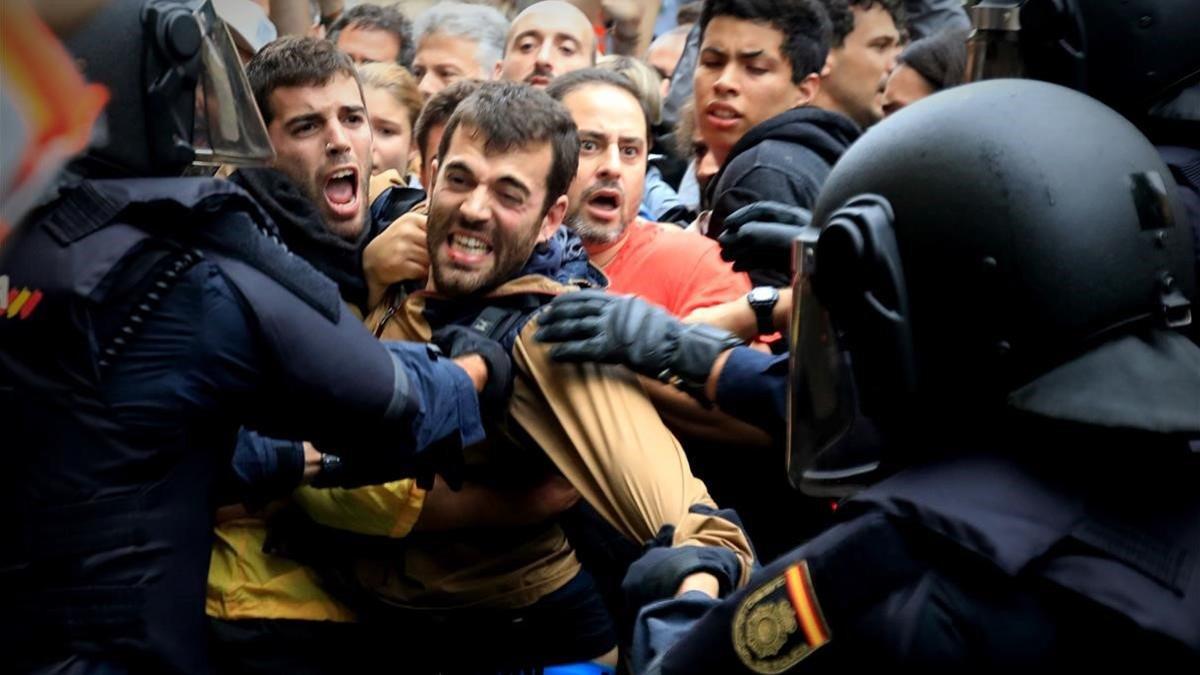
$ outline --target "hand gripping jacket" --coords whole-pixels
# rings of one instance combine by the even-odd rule
[[[85,180],[5,242],[0,268],[11,284],[37,294],[38,306],[0,321],[0,416],[10,454],[0,504],[9,515],[0,531],[0,590],[18,622],[4,633],[20,671],[79,654],[152,672],[206,672],[203,596],[212,533],[212,488],[216,473],[227,466],[239,425],[277,436],[305,438],[348,453],[377,480],[437,470],[440,459],[483,437],[470,379],[422,345],[380,344],[340,305],[337,288],[273,239],[274,227],[253,201],[232,183],[205,179]],[[366,447],[381,438],[391,439],[395,447]],[[454,396],[443,393],[447,381],[454,381]]]

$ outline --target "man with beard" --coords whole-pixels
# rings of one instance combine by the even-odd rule
[[[578,127],[580,138],[580,159],[576,176],[569,189],[570,207],[565,221],[583,241],[590,260],[606,274],[612,292],[638,295],[680,317],[686,317],[696,309],[742,298],[750,289],[749,279],[721,259],[717,243],[696,234],[647,222],[636,216],[642,199],[650,137],[646,112],[631,81],[616,72],[588,68],[561,76],[546,91],[565,105]]]
[[[514,19],[507,34],[504,57],[496,67],[497,79],[526,83],[538,87],[545,87],[557,76],[595,64],[597,48],[595,35],[587,16],[575,6],[561,0],[547,0],[530,5]]]
[[[568,208],[567,192],[578,165],[579,139],[568,111],[544,93],[519,84],[484,83],[451,116],[439,147],[439,167],[430,202],[427,247],[432,270],[426,291],[392,296],[367,319],[382,338],[423,339],[446,326],[469,326],[482,330],[512,351],[516,373],[508,414],[494,420],[490,447],[466,458],[464,476],[516,488],[549,474],[562,473],[605,520],[633,545],[651,544],[651,551],[686,547],[691,561],[659,580],[672,591],[696,589],[713,597],[739,585],[754,556],[733,514],[716,510],[703,484],[692,475],[678,442],[665,427],[632,372],[606,365],[565,366],[550,362],[546,349],[532,340],[538,307],[576,285],[604,283],[589,266],[577,238],[560,226]],[[474,530],[453,535],[413,534],[395,556],[361,560],[354,566],[358,582],[380,600],[376,608],[405,636],[438,656],[437,666],[451,669],[524,667],[597,656],[614,644],[607,613],[557,521],[519,531]],[[469,633],[473,649],[454,648]]]
[[[290,250],[336,282],[346,305],[361,310],[366,289],[361,260],[361,248],[378,229],[365,197],[373,139],[353,63],[329,41],[291,37],[270,44],[249,63],[249,79],[276,153],[274,168],[238,170],[230,178],[252,194],[278,225],[281,239]],[[237,504],[219,509],[206,604],[218,672],[344,672],[370,660],[354,613],[319,586],[317,574],[306,565],[269,552],[267,522],[278,525],[287,503],[283,500],[304,477],[325,485],[336,484],[339,467],[308,444],[271,439],[242,430],[234,465],[241,482],[259,487],[256,514]],[[427,491],[410,479],[393,481],[375,489],[304,489],[293,498],[322,522],[353,522],[358,533],[401,538],[411,530],[522,525],[546,519],[578,498],[564,481],[544,483],[511,495],[473,484],[452,492],[439,477]],[[474,356],[461,364],[479,378],[497,366]],[[464,345],[440,339],[447,352],[461,351]],[[375,505],[383,505],[387,513],[369,519]],[[368,502],[365,519],[357,504]],[[332,643],[356,649],[327,649]]]

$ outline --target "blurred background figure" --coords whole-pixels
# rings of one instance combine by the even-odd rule
[[[417,153],[412,143],[414,124],[423,104],[414,77],[404,68],[393,63],[369,63],[357,67],[373,135],[372,174],[370,193],[373,198],[389,185],[408,186],[410,169]]]
[[[962,83],[965,76],[967,31],[948,30],[938,34],[918,39],[906,46],[897,58],[897,64],[887,79],[883,94],[883,112],[885,117],[920,99],[942,90]]]
[[[86,147],[94,125],[109,96],[103,86],[87,83],[75,67],[73,59],[53,32],[71,30],[104,3],[99,1],[72,3],[70,8],[47,2],[33,4],[20,0],[0,2],[0,139],[0,242],[45,192],[68,159]],[[4,311],[9,307],[6,287],[0,298]]]
[[[327,37],[337,45],[340,50],[348,54],[356,64],[371,62],[395,62],[408,68],[412,65],[413,53],[412,28],[411,23],[396,7],[371,4],[361,4],[347,10],[330,25]]]
[[[455,2],[441,2],[417,15],[413,25],[415,49],[412,71],[417,80],[421,97],[425,100],[452,84],[463,79],[491,79],[498,63],[504,56],[505,40],[509,25],[503,14],[493,7]]]
[[[661,88],[661,93],[664,99],[669,90],[671,79],[683,53],[691,26],[679,26],[656,38],[651,44],[646,53],[645,61],[656,70],[662,79]]]
[[[278,32],[268,13],[269,3],[252,0],[213,0],[214,9],[226,24],[243,65],[264,46],[278,37]]]

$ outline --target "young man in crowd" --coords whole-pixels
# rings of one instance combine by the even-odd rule
[[[902,32],[905,27],[905,12],[902,0],[823,0],[832,24],[832,41],[826,68],[821,73],[821,86],[813,101],[813,106],[850,117],[862,130],[884,118],[882,94],[887,76],[895,66],[897,57],[902,49]]]
[[[420,94],[426,100],[453,83],[465,79],[490,79],[504,54],[505,40],[509,25],[503,14],[491,7],[457,2],[441,2],[425,10],[415,18],[413,26],[414,41],[416,46],[412,70],[418,81]]]
[[[406,281],[413,289],[423,285],[428,276],[429,260],[426,249],[426,231],[427,209],[417,208],[399,217],[368,244],[363,256],[363,264],[368,290],[368,306],[373,308],[380,302],[388,288],[394,284]],[[420,180],[427,189],[432,190],[436,155],[448,119],[460,103],[480,86],[480,80],[462,80],[444,89],[428,100],[421,113],[414,128],[414,139],[422,159]]]
[[[820,73],[828,52],[830,29],[828,16],[817,0],[799,0],[782,6],[767,0],[714,0],[707,2],[701,16],[702,43],[694,80],[698,129],[721,170],[708,186],[712,213],[706,235],[716,238],[724,231],[724,218],[744,205],[768,199],[806,208],[811,206],[832,164],[859,134],[854,122],[842,115],[812,107],[821,87]]]
[[[635,545],[653,541],[657,547],[691,546],[720,563],[684,567],[663,584],[715,594],[737,584],[752,557],[741,529],[715,509],[702,483],[692,476],[678,441],[668,432],[636,379],[627,371],[604,366],[567,367],[549,362],[547,350],[533,341],[536,306],[581,281],[599,282],[569,231],[560,228],[568,206],[567,193],[579,162],[580,142],[570,115],[561,105],[536,89],[509,83],[485,83],[452,114],[442,139],[428,220],[429,281],[427,290],[387,301],[368,318],[368,325],[384,338],[422,339],[446,323],[481,328],[512,350],[517,375],[507,417],[489,437],[493,447],[467,460],[466,474],[507,483],[560,471],[613,528]],[[549,522],[522,534],[479,531],[473,535],[409,537],[402,558],[360,564],[358,580],[391,605],[409,608],[390,613],[405,633],[433,645],[455,640],[469,626],[481,653],[454,653],[468,665],[480,657],[523,666],[605,651],[602,608],[598,615],[592,588],[557,523]],[[701,569],[717,574],[691,574]]]
[[[359,250],[373,228],[364,193],[329,177],[352,171],[351,184],[368,175],[371,139],[355,69],[349,58],[325,40],[290,37],[270,43],[249,63],[248,76],[277,155],[272,169],[240,169],[230,177],[254,196],[276,225],[287,247],[336,283],[343,299],[350,307],[360,308],[363,289]],[[283,502],[274,501],[253,515],[231,499],[219,511],[208,586],[207,608],[218,672],[344,672],[371,663],[362,629],[352,626],[353,612],[320,587],[315,572],[294,560],[266,553],[267,517],[279,512]],[[422,490],[410,479],[394,481],[367,497],[387,500],[388,517],[355,519],[357,531],[395,537],[417,530],[461,527],[523,525],[541,521],[569,505],[572,492],[567,486],[548,482],[522,493],[504,494],[472,484],[455,493],[439,482],[430,490]],[[243,431],[235,458],[236,472],[244,483],[272,487],[258,505],[287,496],[303,478],[330,481],[333,468],[315,449],[297,442],[275,440]],[[309,500],[334,500],[345,514],[365,495],[356,490],[318,490]],[[484,362],[455,361],[480,382],[488,369]],[[342,200],[347,191],[362,199]]]

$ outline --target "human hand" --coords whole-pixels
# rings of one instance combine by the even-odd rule
[[[750,204],[739,209],[726,218],[723,231],[718,239],[723,260],[733,262],[734,271],[770,270],[790,277],[792,262],[792,241],[811,226],[811,212],[806,209],[777,202],[764,201]]]
[[[426,240],[427,214],[410,211],[397,219],[367,245],[363,253],[363,267],[369,290],[369,305],[373,307],[378,304],[387,288],[398,282],[412,280],[424,283],[429,271],[429,260]]]
[[[466,326],[448,325],[434,332],[431,339],[446,355],[453,359],[457,359],[470,355],[476,355],[482,359],[487,367],[487,376],[482,388],[478,387],[481,409],[490,414],[500,414],[507,409],[508,400],[511,393],[514,374],[510,355],[499,343]]]
[[[534,337],[541,342],[559,342],[551,350],[552,359],[571,362],[621,363],[638,373],[664,381],[677,377],[691,387],[702,387],[720,353],[742,343],[735,336],[724,331],[699,324],[684,324],[664,310],[635,297],[612,295],[599,291],[585,290],[558,296],[538,319],[539,327]]]

